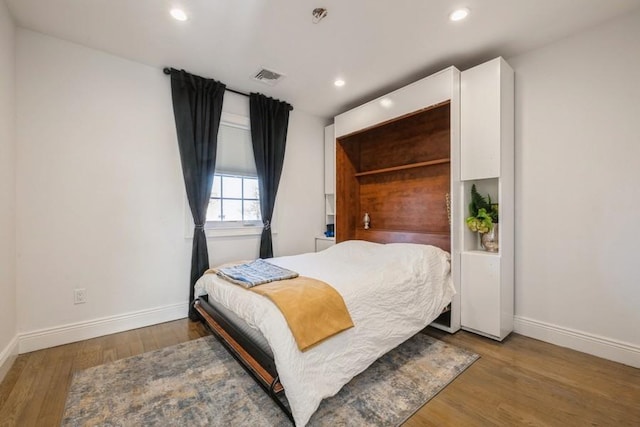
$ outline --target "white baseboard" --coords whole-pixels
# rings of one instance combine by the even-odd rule
[[[518,333],[533,338],[586,353],[634,367],[640,368],[640,346],[635,345],[592,334],[563,327],[519,316],[514,316],[514,330]]]
[[[9,343],[0,353],[0,382],[2,381],[9,370],[13,364],[18,354],[18,338],[16,334]]]
[[[170,305],[91,320],[18,334],[19,354],[70,343],[143,327],[184,318],[188,315],[188,303],[178,303]]]

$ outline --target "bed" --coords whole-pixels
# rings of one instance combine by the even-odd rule
[[[328,283],[342,295],[355,326],[328,339],[303,352],[299,350],[288,326],[280,311],[269,299],[223,279],[214,274],[205,274],[195,285],[196,309],[214,332],[286,412],[290,409],[290,415],[298,427],[305,425],[324,398],[334,395],[349,381],[368,367],[381,356],[397,346],[431,323],[450,303],[455,292],[451,278],[450,256],[448,252],[434,246],[409,243],[391,243],[385,244],[349,239],[321,252],[273,258],[267,261],[273,264]],[[277,395],[286,394],[286,404]]]

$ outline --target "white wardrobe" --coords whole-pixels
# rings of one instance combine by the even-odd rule
[[[432,325],[453,333],[460,328],[498,340],[504,339],[513,329],[514,301],[514,113],[514,72],[501,57],[462,72],[451,67],[335,117],[335,138],[326,141],[327,153],[332,153],[336,138],[419,111],[446,100],[450,101],[451,181],[451,252],[454,284],[458,292],[450,310],[441,316]],[[480,193],[499,203],[499,252],[486,252],[480,246],[478,234],[467,230],[465,219],[468,215],[471,186],[475,184]],[[332,175],[327,181],[335,186],[335,171],[326,171]],[[341,223],[338,208],[336,214],[336,228]]]
[[[499,203],[499,252],[488,252],[480,248],[478,235],[464,226],[461,235],[460,253],[461,276],[460,290],[461,296],[461,328],[499,340],[504,339],[513,329],[514,305],[514,72],[501,57],[461,72],[461,91],[460,176],[462,205],[465,209],[460,213],[465,219],[468,214],[471,187],[475,184],[480,194],[490,195],[492,200]]]

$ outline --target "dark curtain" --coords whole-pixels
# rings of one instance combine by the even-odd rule
[[[292,108],[288,103],[276,100],[257,93],[250,93],[250,114],[251,134],[254,154],[259,183],[260,199],[262,220],[264,226],[261,237],[260,252],[260,258],[273,258],[271,223],[276,197],[284,160],[289,114]]]
[[[193,237],[189,301],[194,302],[194,285],[197,280],[209,267],[208,251],[204,228],[215,168],[218,132],[225,89],[225,84],[190,74],[182,70],[171,69],[171,89],[181,163],[188,201],[195,225]],[[193,319],[198,317],[190,304],[189,317]]]

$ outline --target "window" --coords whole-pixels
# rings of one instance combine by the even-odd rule
[[[259,195],[259,187],[249,127],[248,119],[223,113],[218,135],[218,142],[215,174],[207,214],[207,229],[262,228]]]
[[[205,229],[206,237],[252,236],[260,236],[263,227],[261,216],[259,196],[259,187],[250,132],[250,122],[248,116],[230,113],[223,111],[219,130],[214,179],[208,207]],[[185,237],[190,239],[193,235],[194,225],[188,202],[185,194]],[[278,234],[275,225],[277,213],[275,210],[271,223],[272,234]]]
[[[218,222],[227,223],[227,225],[261,225],[261,215],[260,208],[258,179],[254,177],[238,175],[224,174],[215,174],[211,195],[207,212],[207,222]]]

